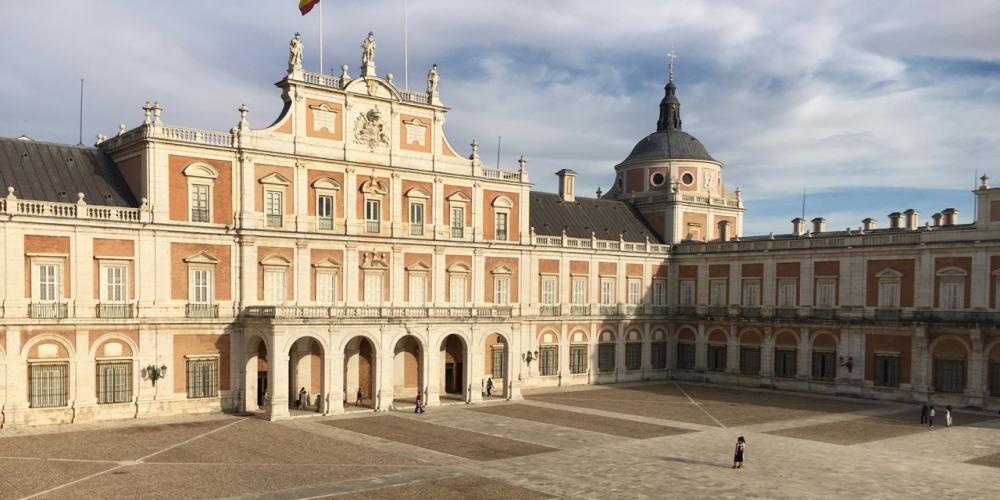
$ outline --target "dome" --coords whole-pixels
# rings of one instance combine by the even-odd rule
[[[700,160],[716,162],[709,154],[703,144],[693,136],[679,129],[668,129],[652,133],[637,143],[624,162],[643,160]]]

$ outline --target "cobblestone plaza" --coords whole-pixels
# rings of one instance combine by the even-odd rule
[[[919,424],[919,406],[748,389],[736,390],[698,384],[660,383],[526,392],[525,401],[446,405],[417,416],[400,405],[397,412],[352,411],[337,417],[307,415],[273,424],[254,417],[212,416],[15,429],[0,434],[0,498],[224,497],[269,498],[607,498],[611,495],[623,498],[814,498],[839,496],[892,497],[986,498],[1000,487],[1000,415],[956,410],[954,427],[944,428],[942,411],[933,430]],[[747,466],[741,470],[730,469],[736,436],[747,436]]]

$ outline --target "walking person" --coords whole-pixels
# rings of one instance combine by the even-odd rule
[[[734,457],[734,462],[733,469],[742,468],[744,461],[744,455],[746,444],[746,442],[743,436],[739,436],[737,440]]]
[[[486,393],[487,397],[490,397],[493,389],[494,387],[494,383],[492,377],[489,377],[486,383]]]
[[[308,394],[305,388],[303,386],[299,392],[297,404],[297,409],[304,410],[307,404],[308,398]]]
[[[414,412],[417,414],[421,414],[424,413],[423,403],[422,396],[421,392],[418,391],[416,398],[415,404],[415,408]]]
[[[931,405],[929,409],[928,420],[929,428],[933,428],[934,424],[935,410],[933,405]]]
[[[928,418],[928,414],[929,410],[927,404],[923,404],[921,408],[920,422],[923,426],[923,424],[927,424]]]
[[[363,405],[364,397],[364,393],[361,387],[359,387],[357,391],[356,398],[356,407],[359,407]]]
[[[946,427],[951,427],[953,423],[952,414],[952,408],[949,404],[947,407],[946,405]]]

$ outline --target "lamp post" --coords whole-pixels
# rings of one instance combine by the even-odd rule
[[[165,364],[159,367],[152,364],[143,369],[141,374],[143,378],[151,381],[154,387],[156,385],[156,381],[160,379],[165,377],[167,372],[168,367]]]

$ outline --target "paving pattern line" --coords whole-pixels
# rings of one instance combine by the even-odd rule
[[[63,484],[52,488],[23,497],[22,500],[26,500],[42,496],[69,486],[71,486],[125,467],[129,466],[142,464],[144,460],[178,447],[227,428],[246,420],[246,417],[236,421],[211,430],[191,438],[135,460],[118,462],[118,465]]]
[[[434,466],[428,469],[417,471],[407,471],[381,476],[302,487],[297,487],[257,494],[247,494],[229,498],[243,500],[257,499],[264,500],[312,500],[353,493],[396,487],[431,480],[448,479],[461,476],[464,472],[448,467]]]
[[[122,462],[117,460],[98,460],[78,459],[56,458],[34,457],[3,456],[2,456],[0,456],[0,460],[16,460],[39,461],[75,462],[92,463],[100,463],[119,464]]]
[[[724,424],[715,417],[704,408],[703,408],[701,404],[696,401],[678,384],[675,381],[674,384],[677,388],[687,399],[715,422],[722,428],[727,428]]]

